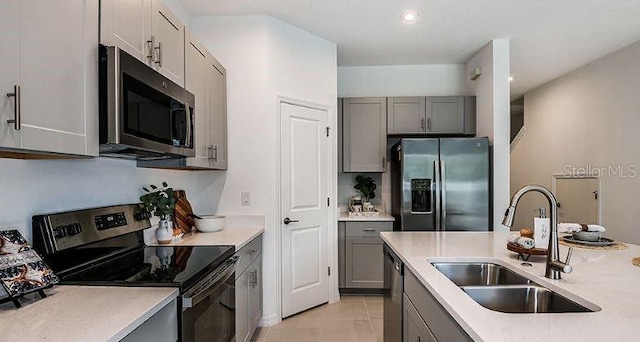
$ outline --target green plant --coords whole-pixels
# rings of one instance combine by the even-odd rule
[[[359,175],[355,177],[357,183],[354,187],[354,189],[358,190],[362,195],[367,202],[375,197],[375,190],[377,186],[372,178],[368,176]]]
[[[173,214],[175,208],[176,202],[174,195],[173,189],[169,187],[166,182],[162,182],[162,188],[152,184],[149,186],[151,190],[144,186],[143,189],[146,193],[139,198],[143,203],[146,210],[153,215],[162,219],[166,219]]]

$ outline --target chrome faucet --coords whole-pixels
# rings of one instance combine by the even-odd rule
[[[505,213],[502,224],[510,228],[512,228],[517,205],[521,197],[525,194],[532,191],[538,192],[545,196],[549,203],[551,215],[549,242],[547,252],[545,277],[552,279],[561,279],[561,272],[566,273],[571,273],[572,267],[569,263],[571,258],[572,248],[570,248],[565,262],[559,261],[559,250],[557,220],[557,212],[558,210],[557,201],[553,193],[543,186],[535,185],[527,185],[519,190],[513,195],[510,206]]]

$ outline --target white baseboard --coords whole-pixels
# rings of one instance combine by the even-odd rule
[[[262,327],[266,327],[275,325],[281,322],[282,320],[276,314],[272,314],[267,316],[263,316],[258,325],[258,326]]]

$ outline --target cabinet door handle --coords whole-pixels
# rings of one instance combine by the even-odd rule
[[[363,231],[368,232],[373,232],[377,230],[374,228],[363,228]]]
[[[147,58],[151,61],[149,62],[154,62],[155,58],[154,59],[155,42],[155,38],[152,34],[151,39],[146,41],[147,45],[147,50],[148,48],[149,53],[147,56]]]
[[[421,118],[420,128],[424,131],[425,129],[425,119],[423,118]]]
[[[207,147],[208,153],[208,158],[209,160],[213,160],[213,145],[211,145]]]
[[[7,120],[7,123],[11,124],[12,122],[14,125],[14,130],[21,130],[21,87],[17,85],[14,85],[14,92],[5,94],[8,97],[14,97],[14,119]]]
[[[427,120],[427,130],[431,130],[431,120],[429,117]]]
[[[157,52],[157,60],[155,60],[155,63],[160,67],[164,66],[163,65],[162,52],[162,43],[160,42],[159,41],[157,47],[154,47],[154,48]]]
[[[217,162],[218,154],[218,149],[216,144],[213,148],[213,159],[216,163]]]

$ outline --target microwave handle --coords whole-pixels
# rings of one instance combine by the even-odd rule
[[[189,147],[192,145],[192,136],[193,138],[192,131],[192,116],[191,109],[187,103],[184,103],[185,108],[187,116],[187,128],[186,141],[186,146]]]

